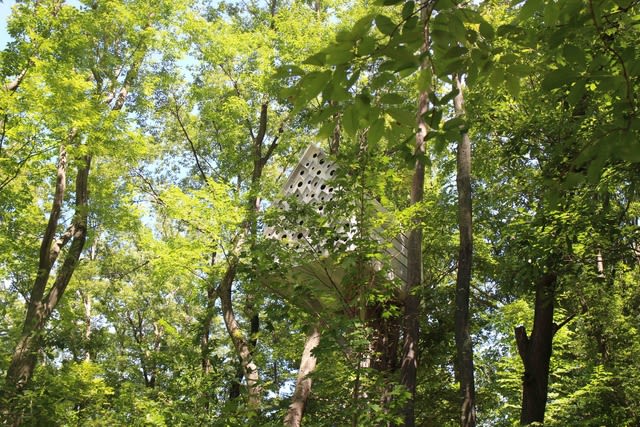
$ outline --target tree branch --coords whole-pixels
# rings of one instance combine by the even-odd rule
[[[9,83],[5,84],[5,90],[12,92],[15,92],[18,88],[26,75],[28,70],[28,66],[27,68],[23,69],[20,73],[14,80]]]
[[[526,361],[527,359],[528,350],[529,344],[529,339],[527,335],[526,330],[524,324],[519,326],[515,327],[514,331],[518,350],[520,356],[526,368],[527,365]]]
[[[278,141],[280,137],[284,131],[284,123],[279,126],[277,135],[275,135],[265,154],[261,159],[263,166],[266,165],[267,161],[269,160],[278,144]]]
[[[179,107],[174,96],[174,114],[177,121],[185,138],[189,144],[190,148],[195,160],[197,168],[203,181],[206,186],[208,182],[207,177],[201,164],[193,141],[189,135],[180,116]]]

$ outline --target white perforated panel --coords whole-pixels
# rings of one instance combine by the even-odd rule
[[[294,196],[300,203],[311,204],[323,215],[330,215],[331,213],[325,211],[327,201],[331,200],[336,191],[330,181],[336,173],[336,166],[318,146],[310,145],[282,188],[282,193],[286,196]],[[301,219],[296,230],[287,230],[275,227],[268,227],[265,231],[265,235],[269,238],[280,239],[288,243],[295,249],[302,247],[315,239],[304,226],[304,221]],[[390,262],[394,276],[406,282],[407,274],[407,262],[406,257],[405,236],[401,234],[392,240],[391,245],[385,251],[391,258]],[[355,218],[333,218],[337,224],[336,231],[342,236],[335,245],[347,245],[347,250],[355,249],[354,245],[349,243],[357,231]],[[382,210],[382,206],[374,199],[372,202],[376,208]],[[321,255],[328,255],[320,250]],[[286,202],[282,208],[287,209]]]

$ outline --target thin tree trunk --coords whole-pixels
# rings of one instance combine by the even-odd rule
[[[209,344],[212,320],[213,320],[215,307],[215,300],[217,299],[216,288],[214,280],[209,280],[207,284],[207,303],[205,315],[202,324],[202,330],[200,342],[201,348],[201,364],[203,372],[205,375],[209,374],[212,368],[210,358],[210,348]],[[214,252],[211,257],[211,264],[212,268],[215,263],[216,253]]]
[[[59,218],[65,189],[67,157],[65,148],[61,146],[54,199],[47,227],[42,242],[40,251],[39,268],[29,300],[21,337],[14,351],[7,373],[5,388],[5,404],[10,405],[10,400],[21,394],[33,375],[37,361],[37,354],[40,347],[41,336],[47,321],[61,298],[75,270],[86,239],[87,223],[88,176],[91,159],[88,155],[80,162],[76,179],[76,190],[75,213],[72,225],[60,238],[54,241],[55,232]],[[58,272],[55,280],[48,293],[44,294],[51,271],[61,249],[71,238],[71,245]],[[11,418],[15,426],[21,422],[19,414],[14,414]]]
[[[395,302],[387,304],[377,304],[367,307],[367,320],[374,332],[372,346],[372,352],[374,356],[371,361],[371,367],[384,374],[389,377],[398,371],[398,352],[400,325],[400,318],[393,316],[385,317],[385,310],[389,310],[391,305],[395,306]]]
[[[87,237],[88,197],[88,181],[92,155],[86,155],[78,159],[78,168],[76,178],[76,186],[75,211],[71,226],[56,240],[55,235],[62,209],[66,184],[66,176],[68,157],[64,143],[60,149],[54,197],[46,229],[40,247],[38,269],[29,299],[22,333],[14,352],[7,373],[3,395],[0,401],[5,406],[1,412],[8,414],[9,424],[20,425],[22,415],[12,405],[12,401],[21,394],[31,379],[37,363],[37,354],[41,347],[41,338],[47,321],[61,299],[76,268]],[[144,50],[140,50],[134,60],[131,67],[127,72],[116,100],[111,109],[113,111],[121,110],[144,57]],[[45,296],[45,290],[54,265],[62,249],[70,241],[72,241],[62,264],[57,271],[56,279]],[[71,144],[79,133],[74,127],[67,138],[67,144]]]
[[[249,342],[245,337],[237,321],[232,305],[232,294],[231,290],[233,282],[235,278],[237,266],[237,258],[232,258],[218,290],[221,302],[223,317],[228,333],[232,341],[240,360],[247,386],[249,407],[255,410],[259,408],[261,399],[262,389],[259,383],[259,374],[257,366],[253,361],[252,350]]]
[[[469,323],[469,306],[473,248],[472,233],[471,161],[471,142],[467,131],[464,128],[461,132],[461,139],[458,145],[457,160],[458,219],[460,240],[455,303],[455,339],[456,343],[458,372],[462,402],[460,423],[461,427],[474,427],[476,423],[473,351]],[[464,104],[463,91],[459,76],[454,74],[453,80],[458,92],[454,100],[455,115],[460,117],[464,115]]]
[[[86,348],[84,357],[85,361],[91,361],[91,353],[89,349],[89,345],[91,338],[91,312],[92,304],[91,295],[87,292],[82,292],[81,290],[80,294],[84,309],[84,319],[85,323],[84,340]]]
[[[238,324],[234,311],[232,300],[232,287],[239,262],[235,249],[229,258],[226,272],[218,288],[218,294],[220,298],[225,325],[238,355],[247,387],[249,398],[249,407],[253,410],[259,410],[262,394],[262,388],[259,382],[259,373],[257,365],[254,363],[252,353],[259,326],[259,318],[256,312],[251,315],[251,329],[248,340]],[[268,128],[268,109],[269,103],[266,101],[261,104],[257,132],[254,132],[251,121],[247,119],[248,132],[253,144],[253,165],[249,193],[249,202],[247,208],[247,215],[241,237],[237,243],[236,249],[248,239],[250,248],[254,246],[257,233],[257,215],[260,209],[259,188],[264,168],[278,144],[279,138],[283,131],[283,124],[280,125],[270,144],[265,144]],[[235,386],[231,386],[232,396],[235,390]]]
[[[407,245],[407,284],[404,293],[404,309],[403,328],[404,340],[403,344],[400,382],[409,391],[410,396],[403,410],[405,427],[415,427],[415,398],[417,379],[419,332],[419,310],[420,302],[415,290],[421,286],[423,277],[422,254],[422,229],[419,219],[414,219],[414,224],[409,233]],[[418,96],[417,119],[417,129],[414,154],[416,158],[410,195],[410,205],[418,204],[423,200],[425,175],[424,157],[426,153],[426,147],[425,140],[428,130],[424,117],[428,110],[428,91],[421,91]],[[428,18],[430,11],[427,5],[427,0],[423,0],[421,4],[422,8],[421,19],[424,28],[422,52],[428,52]],[[421,65],[421,69],[429,66],[426,59]]]
[[[548,379],[553,337],[556,328],[553,321],[555,288],[558,276],[554,273],[547,273],[537,281],[536,286],[534,321],[533,329],[530,337],[528,337],[524,326],[515,327],[515,333],[518,350],[524,366],[523,385],[523,393],[520,423],[525,426],[535,422],[543,423],[546,406],[548,387]]]
[[[320,341],[320,334],[318,326],[314,325],[308,335],[305,344],[301,360],[296,383],[296,387],[284,423],[288,427],[300,427],[307,401],[311,391],[312,379],[307,376],[314,371],[316,366],[316,357],[312,355],[312,351],[316,348]]]
[[[84,340],[85,353],[84,358],[85,361],[90,361],[92,357],[90,349],[90,345],[92,329],[92,302],[91,293],[86,289],[80,288],[77,293],[82,303],[84,310],[84,321],[85,323]],[[99,233],[96,231],[92,245],[89,251],[88,257],[91,262],[93,262],[97,259],[99,239]]]

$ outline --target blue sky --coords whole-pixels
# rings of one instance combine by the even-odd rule
[[[7,18],[11,11],[11,8],[15,2],[14,0],[5,0],[0,3],[0,50],[4,48],[9,40],[8,35],[6,31],[6,24]]]

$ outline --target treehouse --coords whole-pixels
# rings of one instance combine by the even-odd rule
[[[284,199],[278,204],[282,212],[281,220],[265,228],[265,238],[279,240],[287,251],[307,254],[306,261],[287,271],[283,281],[305,287],[307,294],[310,288],[314,296],[308,295],[306,306],[315,311],[328,303],[327,299],[348,298],[344,282],[348,273],[348,267],[339,261],[339,253],[352,252],[357,248],[358,221],[355,212],[335,212],[335,199],[346,190],[335,181],[337,166],[318,146],[310,145],[306,150],[281,190]],[[388,280],[395,280],[405,284],[407,280],[407,260],[406,237],[401,232],[391,239],[381,238],[385,233],[385,225],[384,221],[373,229],[373,238],[381,249],[380,254],[383,259],[369,262],[366,268],[376,272],[384,269]],[[375,212],[383,216],[386,212],[379,202],[373,199],[368,202]],[[322,228],[317,227],[318,220],[312,225],[314,215],[323,224]],[[291,287],[285,286],[285,293],[291,293]]]

